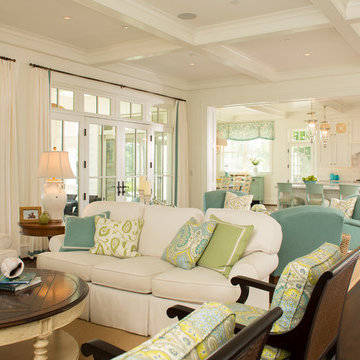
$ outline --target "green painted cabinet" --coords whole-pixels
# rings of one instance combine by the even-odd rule
[[[259,201],[259,203],[263,203],[264,201],[264,177],[262,176],[253,176],[252,179],[250,190],[250,192],[249,193],[254,195],[253,197],[253,201]]]

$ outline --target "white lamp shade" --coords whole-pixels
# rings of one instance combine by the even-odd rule
[[[58,178],[76,178],[70,166],[68,152],[62,151],[51,151],[49,152],[42,152],[41,155],[38,170],[38,177],[53,178],[53,177]]]

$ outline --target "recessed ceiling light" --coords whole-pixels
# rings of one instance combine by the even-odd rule
[[[182,14],[178,14],[177,17],[183,20],[192,20],[198,17],[197,16],[197,15],[193,13],[180,13]]]
[[[286,42],[288,42],[292,39],[288,38],[285,38],[284,41]]]
[[[64,16],[63,19],[66,20],[71,20],[71,17],[69,16]]]
[[[195,63],[191,62],[193,63],[189,63],[189,66],[195,66]]]
[[[306,56],[310,56],[312,54],[308,53],[303,54]]]
[[[123,30],[128,30],[129,28],[129,26],[125,26],[127,25],[123,26],[122,27]]]

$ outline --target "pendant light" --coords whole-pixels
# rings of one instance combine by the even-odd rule
[[[315,139],[317,132],[317,120],[315,117],[315,113],[313,110],[313,104],[311,99],[311,111],[306,114],[310,117],[307,121],[306,119],[305,121],[307,124],[307,125],[306,129],[311,143],[313,143]]]
[[[320,123],[319,128],[319,135],[320,141],[324,146],[325,149],[329,140],[330,134],[330,125],[327,120],[326,117],[326,106],[324,106],[324,120]]]

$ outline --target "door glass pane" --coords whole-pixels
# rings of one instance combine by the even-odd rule
[[[150,110],[151,117],[151,121],[156,123],[157,121],[158,123],[158,108],[156,107],[151,107]]]
[[[310,145],[308,146],[291,146],[291,157],[290,161],[291,175],[291,182],[301,182],[303,177],[309,176],[312,172],[312,149]]]
[[[168,175],[172,173],[172,134],[170,133],[163,133],[163,173]]]
[[[96,201],[100,201],[102,198],[102,180],[99,178],[90,178],[89,181],[89,203]]]
[[[79,124],[76,122],[64,121],[64,130],[63,150],[69,152],[69,160],[70,164],[75,176],[78,176],[78,149],[79,143],[78,145],[79,133]]]
[[[163,179],[163,196],[162,201],[166,203],[171,204],[172,190],[172,177],[170,176],[164,176]]]
[[[136,133],[136,175],[138,176],[142,175],[146,175],[146,150],[147,152],[146,143],[146,130],[137,130]]]
[[[131,197],[135,196],[135,192],[136,186],[135,182],[136,166],[136,147],[135,145],[136,133],[135,129],[130,128],[126,128],[125,131],[125,178],[126,186],[129,186],[126,190],[126,194]]]
[[[159,108],[159,115],[158,122],[163,124],[167,124],[168,122],[168,113],[167,109],[165,109]]]
[[[102,97],[98,97],[98,113],[104,115],[110,115],[111,111],[111,103],[110,98]]]
[[[102,126],[95,124],[90,124],[89,127],[89,176],[94,177],[101,176],[102,162]]]
[[[52,120],[51,123],[51,148],[56,147],[57,150],[62,150],[62,125],[63,121],[59,120]]]
[[[62,109],[73,110],[74,106],[74,100],[73,102],[74,95],[73,91],[58,89],[59,94],[58,99],[59,102],[58,107]]]
[[[105,196],[107,201],[116,201],[116,178],[106,178],[105,181]]]
[[[104,126],[104,131],[105,155],[104,153],[105,159],[105,175],[108,176],[115,176],[116,174],[116,136],[115,127],[111,126]]]
[[[96,96],[87,94],[84,94],[84,111],[90,113],[96,113],[97,111],[96,100]]]

